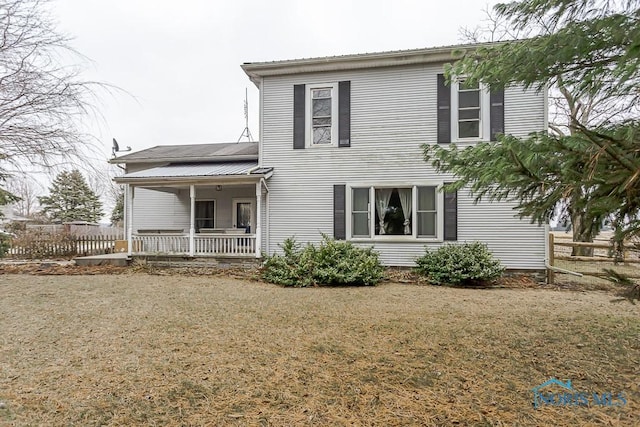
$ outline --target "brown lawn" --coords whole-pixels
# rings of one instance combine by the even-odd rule
[[[289,289],[228,277],[135,274],[67,276],[0,275],[0,425],[26,426],[233,425],[283,426],[288,425],[487,425],[638,425],[640,410],[640,307],[626,302],[612,303],[612,294],[597,291],[583,292],[535,289],[495,289],[471,290],[387,283],[373,288],[329,288]],[[571,380],[576,393],[625,393],[626,406],[552,407],[533,408],[533,387],[553,377]],[[562,391],[551,386],[547,393]]]

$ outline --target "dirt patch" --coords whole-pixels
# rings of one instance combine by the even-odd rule
[[[77,276],[0,275],[0,425],[320,425],[635,425],[640,408],[640,307],[626,303],[612,304],[610,294],[528,289],[461,289],[388,283],[376,287],[288,289],[222,276],[155,275],[139,274]],[[550,407],[534,409],[532,388],[552,377],[572,381],[575,391],[625,393],[626,406]]]

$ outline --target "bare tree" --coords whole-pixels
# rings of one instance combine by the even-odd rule
[[[49,0],[0,0],[0,175],[5,175],[10,168],[22,169],[25,164],[49,168],[57,163],[82,156],[82,148],[90,144],[91,139],[80,131],[79,120],[86,115],[94,113],[95,89],[99,87],[109,87],[104,84],[81,80],[78,66],[66,66],[64,59],[79,55],[69,45],[70,38],[58,32],[45,7]]]
[[[18,215],[25,217],[30,217],[35,214],[38,206],[38,196],[42,195],[42,186],[35,180],[31,178],[26,174],[20,174],[7,180],[6,190],[19,198],[14,204]]]

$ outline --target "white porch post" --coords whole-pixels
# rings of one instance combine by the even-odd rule
[[[255,257],[259,258],[261,254],[261,209],[262,189],[262,185],[260,180],[256,184],[256,214],[255,237],[255,246],[256,244],[255,253]]]
[[[189,244],[189,252],[190,256],[194,256],[195,252],[195,204],[196,198],[195,185],[191,183],[190,188],[190,221]]]
[[[127,232],[127,245],[128,255],[131,256],[133,252],[133,241],[132,237],[133,233],[133,219],[134,197],[134,186],[129,184],[126,185],[125,212]]]

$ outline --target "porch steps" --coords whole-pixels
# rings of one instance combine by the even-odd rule
[[[113,253],[111,254],[97,255],[74,258],[74,260],[77,266],[98,266],[109,265],[123,267],[127,266],[129,259],[127,253]]]

